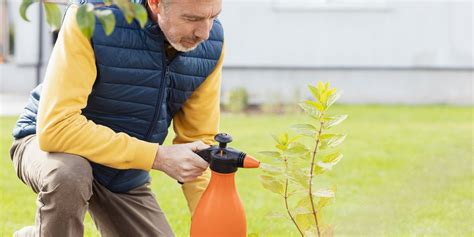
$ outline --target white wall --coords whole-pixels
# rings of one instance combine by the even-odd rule
[[[231,89],[244,86],[249,92],[253,103],[274,102],[271,98],[278,94],[279,100],[292,101],[296,91],[300,91],[300,97],[306,97],[306,84],[313,84],[317,81],[329,81],[346,92],[341,102],[350,103],[393,103],[416,104],[444,103],[451,104],[473,104],[473,27],[472,18],[473,4],[470,0],[422,1],[358,0],[223,0],[223,12],[220,18],[224,25],[226,37],[226,54],[222,84],[223,96]],[[17,9],[20,1],[10,0],[18,29],[15,62],[0,66],[0,94],[13,92],[25,94],[35,86],[35,67],[37,56],[37,6],[28,10],[28,15],[32,22],[20,20]],[[44,62],[46,66],[51,47],[49,30],[44,28]]]
[[[468,0],[425,1],[361,0],[337,4],[340,0],[261,0],[249,1],[223,0],[224,9],[221,17],[225,30],[227,51],[225,65],[229,67],[237,66],[252,67],[336,67],[363,67],[367,68],[380,67],[402,68],[424,67],[473,68],[473,43],[472,1]],[[313,2],[329,1],[334,4],[318,4]]]
[[[340,101],[346,103],[431,104],[435,103],[473,105],[473,4],[471,0],[421,1],[368,0],[257,0],[249,1],[223,0],[224,5],[221,20],[224,26],[226,38],[226,56],[224,64],[223,91],[224,95],[234,88],[243,86],[249,92],[252,103],[272,103],[280,101],[292,102],[295,92],[299,91],[302,98],[308,96],[306,84],[314,84],[318,81],[328,81],[346,92]]]
[[[255,104],[280,102],[294,104],[303,99],[311,98],[307,85],[316,85],[317,81],[329,82],[344,93],[338,102],[352,104],[374,103],[379,104],[435,104],[474,105],[473,90],[473,71],[467,70],[361,70],[322,70],[306,69],[302,70],[280,69],[240,69],[226,68],[223,72],[222,94],[225,95],[234,88],[243,87],[249,93],[250,103]],[[227,97],[223,96],[224,102]]]

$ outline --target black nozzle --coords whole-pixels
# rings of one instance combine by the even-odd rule
[[[223,133],[218,133],[214,138],[219,144],[219,146],[212,146],[206,149],[202,150],[196,152],[200,157],[207,161],[210,165],[211,170],[215,171],[219,173],[231,173],[236,172],[238,167],[243,167],[243,162],[246,154],[242,152],[226,146],[228,143],[232,142],[232,138],[229,134]]]
[[[218,133],[214,138],[218,143],[219,141],[219,147],[222,148],[226,148],[228,143],[232,142],[232,138],[229,134],[223,133]]]

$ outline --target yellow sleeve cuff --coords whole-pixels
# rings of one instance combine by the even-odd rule
[[[151,170],[158,150],[159,149],[159,145],[155,143],[151,143],[143,141],[136,139],[135,141],[136,145],[135,150],[135,158],[131,161],[133,162],[130,166],[135,167],[138,169],[146,170],[147,171]]]

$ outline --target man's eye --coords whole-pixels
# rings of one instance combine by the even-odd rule
[[[191,22],[196,22],[200,20],[197,18],[196,18],[189,17],[185,19]]]

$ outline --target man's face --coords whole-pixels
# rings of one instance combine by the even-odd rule
[[[160,27],[170,44],[177,50],[183,52],[187,52],[193,50],[202,42],[208,39],[210,31],[213,25],[213,21],[221,11],[221,0],[161,0],[157,7],[157,11],[152,13],[157,14],[157,20]]]

